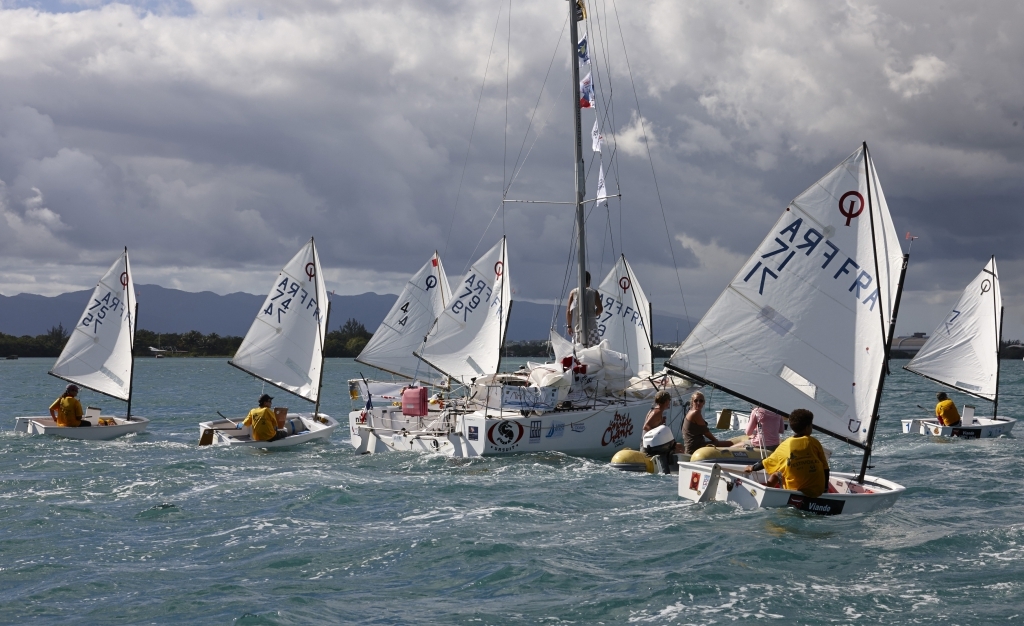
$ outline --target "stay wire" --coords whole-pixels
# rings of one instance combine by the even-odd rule
[[[662,214],[665,232],[669,245],[669,249],[673,263],[687,323],[692,328],[692,323],[689,317],[685,301],[681,278],[668,223],[652,157],[643,117],[629,60],[620,18],[618,14],[616,1],[612,0],[612,4],[616,17],[626,65],[637,109],[637,116],[644,139],[645,148],[648,156],[660,209]]]
[[[457,214],[457,209],[464,183],[465,174],[468,168],[468,161],[470,154],[473,140],[482,102],[484,90],[495,43],[497,30],[500,23],[502,0],[499,4],[499,10],[495,25],[484,74],[481,84],[477,105],[473,121],[469,140],[464,161],[464,166],[461,175],[451,219],[442,256],[446,256],[448,247],[453,230],[455,218]]]

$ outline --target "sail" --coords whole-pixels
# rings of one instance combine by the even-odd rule
[[[602,300],[603,312],[598,322],[598,327],[602,340],[607,340],[610,349],[627,355],[629,366],[629,375],[644,377],[652,375],[652,351],[650,335],[651,322],[649,302],[623,254],[598,288]]]
[[[102,276],[62,352],[51,370],[51,374],[112,397],[128,401],[131,392],[132,352],[134,341],[136,303],[133,278],[126,248],[106,273]]]
[[[978,276],[966,287],[960,298],[905,369],[975,396],[994,401],[997,393],[998,360],[1002,301],[995,258],[993,256]]]
[[[668,362],[671,367],[717,385],[733,394],[786,413],[800,407],[813,411],[815,428],[861,447],[867,447],[877,393],[885,363],[885,353],[903,268],[903,256],[888,208],[865,145],[792,201],[755,252]]]
[[[475,262],[453,291],[451,301],[437,320],[417,355],[429,364],[449,376],[467,383],[474,378],[497,372],[500,358],[500,349],[504,339],[510,306],[510,287],[505,237]]]
[[[370,340],[357,357],[357,361],[403,377],[441,380],[444,376],[435,369],[425,364],[413,354],[420,346],[434,322],[452,299],[451,289],[438,254],[435,252],[430,259],[408,282],[392,308]]]
[[[313,402],[318,400],[323,343],[326,334],[329,303],[324,283],[321,267],[312,238],[284,267],[273,283],[267,297],[238,350],[229,363],[272,384]]]

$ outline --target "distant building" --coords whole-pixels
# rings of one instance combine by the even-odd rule
[[[893,358],[913,358],[921,348],[928,340],[927,334],[923,332],[917,332],[910,336],[897,337],[892,343],[890,356]]]

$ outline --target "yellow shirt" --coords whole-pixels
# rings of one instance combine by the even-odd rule
[[[956,408],[955,403],[951,400],[947,399],[940,402],[936,405],[935,411],[936,415],[946,426],[950,426],[960,421],[961,417]]]
[[[79,427],[83,414],[83,410],[80,402],[77,398],[69,396],[61,396],[50,406],[50,410],[57,409],[57,414],[56,421],[59,427]]]
[[[821,443],[811,436],[795,436],[783,441],[773,453],[763,461],[763,465],[768,473],[781,472],[784,489],[800,491],[810,497],[818,497],[826,490],[825,471],[829,466]]]
[[[267,441],[273,438],[277,433],[277,420],[273,410],[268,407],[252,409],[244,420],[243,425],[252,427],[252,439],[258,441]]]

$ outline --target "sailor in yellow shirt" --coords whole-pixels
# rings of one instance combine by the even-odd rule
[[[947,393],[940,392],[936,395],[938,402],[935,408],[935,416],[946,426],[954,426],[960,424],[961,417],[957,410],[954,402],[948,398]]]
[[[49,410],[51,416],[60,427],[90,427],[91,423],[82,419],[83,411],[81,404],[77,397],[79,389],[77,385],[69,384],[66,388],[64,393],[50,406]]]
[[[252,439],[256,441],[273,441],[286,437],[286,431],[277,429],[277,419],[271,407],[273,398],[267,394],[263,394],[259,399],[259,408],[252,409],[248,414],[243,423],[236,427],[250,426],[252,430]]]
[[[827,488],[829,473],[828,462],[821,444],[811,436],[813,419],[813,413],[804,409],[796,409],[789,415],[789,423],[794,435],[781,443],[771,455],[754,465],[745,467],[746,473],[763,469],[770,473],[767,485],[773,487],[799,491],[812,498],[820,496]]]

